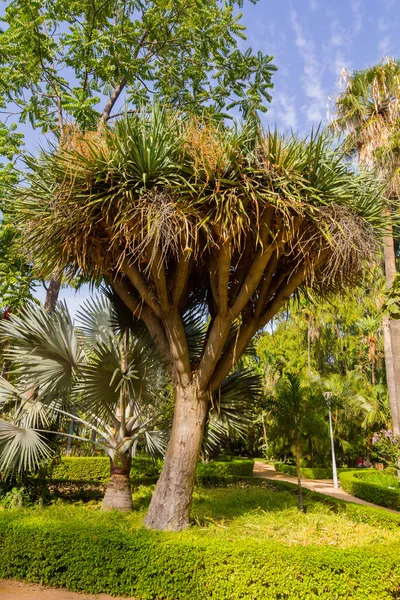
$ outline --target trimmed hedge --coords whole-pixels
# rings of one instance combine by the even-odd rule
[[[301,467],[300,472],[301,472],[301,476],[307,479],[332,479],[333,475],[332,468],[311,468]],[[274,465],[276,471],[280,472],[294,476],[297,476],[296,466],[281,462],[275,462]],[[338,472],[354,471],[354,468],[339,468]]]
[[[368,481],[369,473],[377,474],[373,471],[357,472],[353,471],[341,473],[339,477],[342,488],[348,493],[366,501],[385,507],[400,511],[400,489],[389,489],[387,485],[379,485],[379,483]]]
[[[106,457],[63,457],[60,462],[54,465],[49,474],[49,478],[53,480],[86,481],[97,481],[106,482],[109,478],[109,459]],[[207,477],[223,477],[227,476],[236,477],[244,477],[251,476],[254,468],[254,461],[249,459],[233,459],[228,462],[214,461],[205,464],[199,463],[197,470],[198,476],[202,478]],[[162,466],[162,461],[142,456],[137,456],[132,459],[132,465],[130,476],[133,481],[140,479],[152,478],[156,477],[160,474]]]
[[[199,463],[197,470],[197,474],[202,477],[209,476],[224,477],[228,476],[233,477],[251,477],[254,469],[254,460],[250,459],[244,459],[237,458],[226,461],[212,461],[208,463]]]
[[[378,543],[372,547],[355,547],[347,549],[309,546],[294,547],[272,542],[263,542],[246,539],[231,541],[208,536],[193,529],[181,534],[148,531],[142,528],[131,527],[129,519],[119,514],[92,512],[80,507],[54,507],[46,509],[0,512],[0,577],[21,579],[88,593],[105,593],[130,596],[143,600],[260,600],[285,599],[308,600],[320,598],[327,600],[392,600],[400,595],[400,569],[398,561],[398,549]]]
[[[93,480],[98,481],[108,481],[110,470],[110,462],[108,457],[62,457],[62,459],[53,466],[49,473],[49,478],[56,480],[87,481]],[[158,476],[162,467],[162,461],[143,456],[137,456],[132,459],[132,465],[130,475],[131,479],[145,478]]]

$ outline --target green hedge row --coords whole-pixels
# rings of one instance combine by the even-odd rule
[[[49,472],[49,478],[59,480],[69,480],[76,481],[81,480],[88,481],[92,480],[101,481],[106,481],[109,479],[110,467],[110,462],[108,457],[62,457],[61,460],[54,464]],[[162,462],[161,460],[143,456],[137,456],[132,459],[131,475],[131,479],[144,478],[158,476],[162,467]]]
[[[379,483],[368,481],[368,472],[357,472],[353,471],[349,472],[340,473],[339,477],[342,488],[348,493],[366,501],[382,506],[400,511],[400,489],[389,489],[387,485],[380,485]],[[371,470],[369,473],[373,473]]]
[[[301,476],[307,479],[332,479],[333,475],[332,468],[311,468],[301,467]],[[275,462],[274,465],[276,471],[280,472],[294,476],[297,476],[296,466],[281,462]],[[337,472],[354,471],[354,468],[339,468]]]
[[[310,600],[314,599],[335,600],[392,600],[400,595],[400,570],[397,548],[379,544],[369,547],[355,547],[348,549],[309,546],[291,547],[275,542],[262,542],[246,539],[232,541],[207,537],[194,530],[180,534],[148,531],[142,528],[131,528],[128,520],[121,515],[93,512],[77,507],[54,507],[32,511],[0,511],[0,578],[17,578],[94,594],[101,593],[134,597],[140,600],[270,600],[283,599]]]
[[[88,481],[93,480],[106,482],[109,477],[109,459],[106,457],[63,457],[60,462],[56,463],[49,472],[49,478],[55,480]],[[214,461],[205,464],[199,463],[197,471],[199,477],[251,476],[254,468],[254,461],[249,459],[233,459],[228,462]],[[131,478],[134,481],[140,479],[158,477],[162,467],[162,461],[153,459],[148,457],[138,456],[132,459]]]

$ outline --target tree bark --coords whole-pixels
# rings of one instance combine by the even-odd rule
[[[54,312],[57,304],[59,293],[61,286],[61,277],[54,273],[50,280],[49,285],[47,289],[45,301],[44,305],[44,309],[48,312]]]
[[[180,531],[188,527],[192,497],[195,482],[196,470],[202,443],[209,399],[208,394],[198,392],[195,382],[184,388],[177,384],[175,392],[175,409],[171,436],[162,471],[151,501],[149,509],[144,522],[148,528],[164,530]]]
[[[101,507],[102,510],[117,510],[123,512],[130,512],[133,508],[132,495],[129,476],[130,476],[131,462],[131,456],[119,454],[110,462],[110,479],[108,484],[106,490]]]
[[[391,320],[388,316],[383,316],[383,326],[385,357],[385,364],[386,372],[390,407],[391,411],[393,431],[397,434],[400,433],[400,425],[399,421],[400,413],[400,321]],[[393,237],[391,227],[384,239],[384,260],[386,283],[387,290],[392,286],[396,273],[396,264]],[[386,213],[389,215],[389,208]]]
[[[303,498],[301,481],[300,460],[300,454],[299,447],[296,447],[296,469],[297,473],[298,489],[298,507],[300,511],[303,511]]]

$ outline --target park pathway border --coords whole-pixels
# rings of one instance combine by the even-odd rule
[[[307,479],[303,478],[302,481],[302,487],[310,490],[342,500],[379,509],[398,514],[400,514],[398,511],[371,503],[346,493],[340,486],[339,489],[334,489],[333,480],[329,479],[317,480]],[[284,481],[297,485],[297,478],[293,476],[282,473],[276,471],[273,465],[256,460],[254,465],[253,476],[259,478],[263,478],[271,480]]]

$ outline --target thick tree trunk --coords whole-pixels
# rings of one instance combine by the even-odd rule
[[[133,508],[132,495],[129,476],[130,476],[131,462],[130,456],[126,455],[118,455],[110,462],[110,479],[108,484],[106,490],[101,507],[102,510],[117,510],[123,512],[130,512]]]
[[[50,280],[47,290],[45,299],[44,308],[47,312],[54,312],[57,304],[58,298],[59,293],[61,285],[61,276],[54,274]]]
[[[200,453],[208,407],[208,394],[199,394],[194,384],[183,389],[177,385],[175,396],[175,409],[171,436],[162,471],[151,501],[149,509],[144,522],[147,527],[154,529],[178,531],[186,528],[189,524],[191,502],[195,481],[197,464]]]

